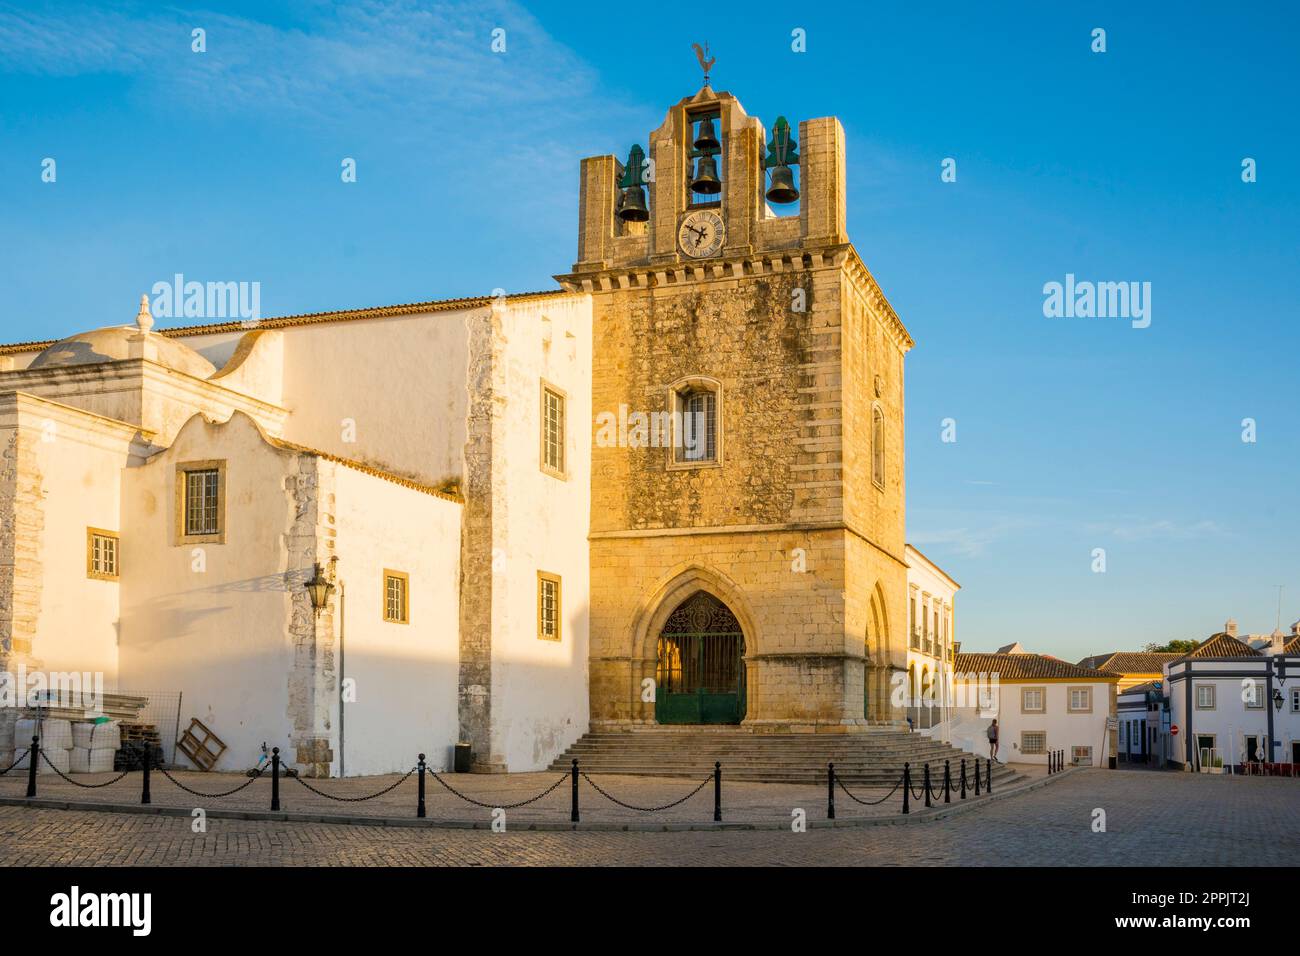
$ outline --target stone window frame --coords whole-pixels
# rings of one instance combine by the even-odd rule
[[[1047,752],[1047,747],[1048,735],[1046,730],[1021,730],[1020,751],[1022,755],[1045,755]],[[1032,737],[1041,738],[1041,744],[1034,749],[1030,749],[1027,743],[1027,738]]]
[[[537,636],[539,640],[558,642],[562,641],[562,575],[537,570]],[[547,584],[554,584],[554,633],[547,633],[544,611]]]
[[[1074,714],[1091,714],[1093,711],[1093,691],[1091,687],[1086,685],[1076,685],[1067,687],[1067,695],[1066,699],[1067,707],[1067,713]],[[1075,708],[1073,705],[1073,696],[1076,691],[1086,695],[1086,707]]]
[[[115,581],[120,580],[121,560],[120,535],[116,532],[88,526],[86,530],[87,550],[87,577],[94,580]],[[95,542],[97,538],[112,542],[111,552],[112,556],[112,572],[98,569],[95,562]]]
[[[1091,745],[1071,745],[1071,766],[1093,766],[1093,749]],[[1080,757],[1080,752],[1086,752],[1086,762]]]
[[[884,409],[879,402],[872,402],[871,420],[871,471],[872,481],[878,490],[885,491],[887,475],[885,453]]]
[[[175,513],[174,542],[176,546],[192,544],[224,544],[226,540],[227,461],[223,459],[182,461],[175,465],[174,486]],[[208,534],[186,534],[186,516],[188,473],[213,470],[218,472],[217,495],[217,532]]]
[[[382,573],[381,600],[381,619],[386,623],[410,625],[410,582],[408,573],[392,569],[385,568]],[[389,594],[389,580],[401,581],[400,595],[401,601],[400,616],[396,617],[390,615]]]
[[[542,472],[559,480],[567,481],[570,477],[568,469],[567,438],[568,417],[567,412],[568,392],[543,378],[539,384],[539,467]],[[559,416],[559,468],[548,460],[548,393],[558,398]]]
[[[1043,685],[1021,687],[1020,704],[1020,712],[1023,714],[1045,714],[1047,707],[1047,687]],[[1031,692],[1037,692],[1040,696],[1040,706],[1036,708],[1028,708],[1026,702],[1026,695]]]
[[[666,391],[666,405],[669,416],[671,433],[668,445],[666,467],[669,471],[708,468],[721,468],[724,462],[724,388],[719,380],[704,375],[691,375],[679,379],[669,385]],[[714,457],[710,459],[689,460],[679,459],[677,449],[685,447],[679,432],[683,420],[681,401],[695,391],[708,391],[714,394]]]
[[[1212,711],[1217,709],[1217,686],[1213,683],[1199,682],[1194,684],[1193,696],[1195,710]],[[1202,704],[1201,699],[1201,690],[1208,690],[1208,694],[1209,700],[1208,704]]]

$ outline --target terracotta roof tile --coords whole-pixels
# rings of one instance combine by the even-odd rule
[[[1184,656],[1177,652],[1126,652],[1120,651],[1086,658],[1078,662],[1078,666],[1114,673],[1127,674],[1161,673],[1164,664],[1169,663]]]
[[[350,321],[482,307],[491,304],[493,296],[476,296],[376,307],[301,314],[261,319],[254,325],[247,325],[240,319],[229,321],[156,330],[162,335],[171,337],[271,329],[326,323]],[[60,340],[43,341],[0,345],[0,355],[42,350]],[[565,290],[550,290],[538,292],[517,293],[504,296],[506,300],[515,301],[566,296],[574,294]]]
[[[267,436],[267,440],[273,445],[285,450],[315,456],[422,493],[442,498],[462,505],[465,501],[462,497],[368,465],[358,461],[341,457],[321,450],[308,447],[279,438]]]
[[[1225,633],[1221,632],[1213,635],[1191,652],[1181,656],[1178,660],[1205,658],[1257,657],[1263,656],[1244,642]]]
[[[1041,655],[1025,653],[1008,654],[972,653],[958,653],[954,663],[954,671],[958,673],[998,673],[1000,681],[1019,681],[1041,679],[1073,679],[1114,682],[1119,682],[1118,674],[1105,673]]]

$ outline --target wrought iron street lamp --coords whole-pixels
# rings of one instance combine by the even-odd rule
[[[323,575],[321,566],[318,561],[314,567],[314,576],[306,582],[305,586],[314,611],[318,615],[326,606],[329,596],[334,590],[335,585]]]

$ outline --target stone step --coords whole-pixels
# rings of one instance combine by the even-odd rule
[[[783,735],[755,734],[738,731],[683,731],[649,728],[627,732],[587,733],[552,763],[550,770],[558,772],[569,770],[575,757],[584,772],[702,779],[712,771],[715,761],[722,762],[723,780],[762,781],[795,784],[825,783],[828,763],[835,763],[837,777],[850,785],[888,788],[896,784],[905,762],[912,766],[914,786],[921,786],[926,762],[930,765],[933,787],[941,784],[945,760],[957,778],[962,759],[966,759],[968,786],[972,790],[977,757],[944,742],[904,731],[888,730],[840,735],[797,734]],[[993,770],[995,788],[1012,782],[1020,776],[1000,763]],[[987,773],[987,762],[979,757],[981,780]]]

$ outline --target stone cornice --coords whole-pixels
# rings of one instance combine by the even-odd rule
[[[904,325],[885,296],[878,283],[862,261],[855,248],[851,244],[846,247],[848,251],[845,263],[845,270],[855,282],[855,287],[862,292],[867,303],[896,343],[905,352],[911,349],[915,343]]]
[[[640,263],[623,266],[601,263],[593,270],[560,274],[553,277],[569,292],[599,293],[625,289],[644,289],[676,286],[694,282],[721,281],[800,271],[839,267],[845,260],[846,246],[829,246],[822,249],[776,250],[739,256],[725,256],[704,260],[678,260],[662,263]]]

